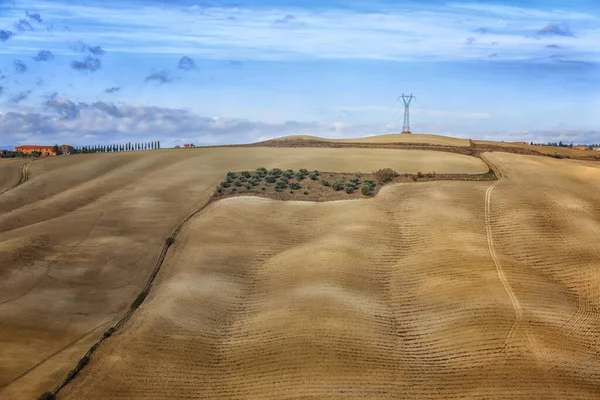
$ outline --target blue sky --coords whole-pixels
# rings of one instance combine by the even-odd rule
[[[327,137],[356,137],[401,131],[402,123],[401,107],[394,103],[402,92],[416,94],[411,116],[413,132],[497,140],[562,141],[578,143],[600,143],[600,4],[596,1],[497,1],[475,2],[445,1],[305,1],[277,0],[233,2],[209,1],[70,1],[0,1],[0,146],[28,143],[69,143],[79,145],[120,141],[159,140],[167,146],[188,142],[199,144],[243,143],[291,134],[308,134]]]

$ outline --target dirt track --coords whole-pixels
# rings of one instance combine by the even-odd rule
[[[23,183],[28,179],[29,171],[29,165],[33,160],[21,159],[0,159],[0,195],[10,190]]]

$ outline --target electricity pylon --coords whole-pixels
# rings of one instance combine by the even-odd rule
[[[408,134],[412,133],[410,131],[410,125],[409,108],[412,100],[415,99],[416,101],[416,96],[415,98],[411,92],[411,95],[409,96],[403,94],[398,99],[402,98],[405,107],[404,114],[403,128],[402,133]]]

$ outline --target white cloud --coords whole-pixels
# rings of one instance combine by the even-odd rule
[[[589,14],[568,12],[561,10],[550,11],[504,6],[488,6],[476,4],[454,4],[449,7],[421,6],[382,8],[380,13],[363,13],[345,10],[328,10],[316,13],[308,10],[292,9],[267,10],[211,7],[199,7],[184,11],[177,7],[153,7],[129,8],[125,6],[103,7],[71,5],[66,9],[59,3],[39,2],[34,5],[47,18],[74,25],[84,40],[100,44],[110,52],[184,54],[220,59],[237,59],[338,58],[396,60],[405,61],[424,59],[450,60],[487,58],[492,41],[500,44],[499,59],[530,59],[533,51],[543,45],[524,36],[528,32],[534,33],[553,21],[571,20],[574,32],[578,30],[577,21],[597,23],[581,32],[577,32],[578,39],[567,38],[579,51],[588,53],[590,59],[600,60],[598,17]],[[59,46],[52,46],[52,42],[65,41],[66,32],[48,36],[45,32],[30,32],[29,40],[33,44],[43,39],[46,48],[58,53]],[[291,15],[298,24],[284,29],[274,29],[274,21],[287,15]],[[490,27],[490,33],[480,35],[473,33],[480,27]],[[472,36],[478,38],[470,45],[466,46],[466,39]],[[27,48],[24,41],[19,44],[21,49]],[[236,21],[227,20],[235,14]]]

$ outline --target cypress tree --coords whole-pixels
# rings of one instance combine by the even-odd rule
[[[160,141],[157,141],[158,145],[158,149],[160,149]]]

